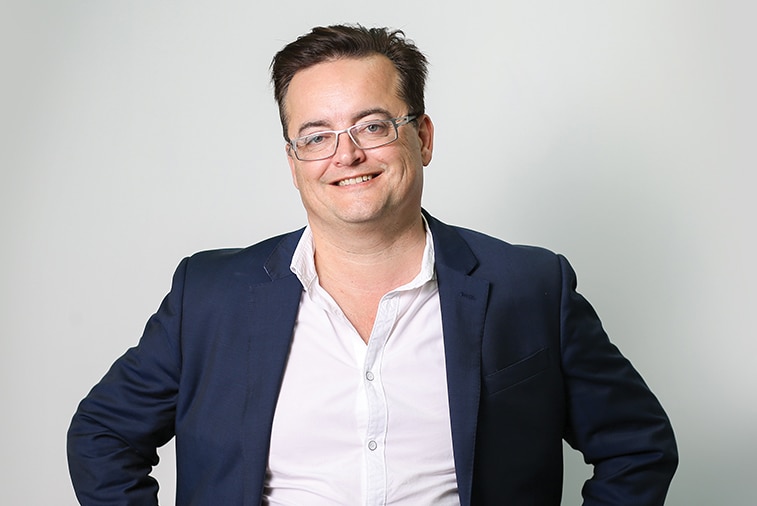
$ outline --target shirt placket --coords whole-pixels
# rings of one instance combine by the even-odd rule
[[[362,371],[368,410],[368,418],[363,450],[366,464],[366,506],[381,506],[386,503],[387,485],[387,473],[385,447],[386,443],[388,412],[385,393],[383,385],[381,367],[384,351],[391,332],[394,327],[398,311],[398,299],[395,293],[390,292],[381,299],[366,352],[364,366]]]

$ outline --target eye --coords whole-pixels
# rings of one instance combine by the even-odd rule
[[[303,146],[315,146],[322,143],[326,140],[326,136],[321,133],[317,133],[302,137],[298,143]]]
[[[364,123],[358,126],[358,134],[361,134],[375,136],[381,136],[386,135],[388,128],[388,121],[373,121]]]

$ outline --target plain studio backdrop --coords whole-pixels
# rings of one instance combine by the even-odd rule
[[[172,272],[182,257],[202,249],[247,245],[305,224],[305,216],[290,177],[267,69],[274,52],[314,25],[353,22],[402,28],[431,60],[426,106],[437,128],[435,158],[426,170],[425,207],[444,221],[477,229],[512,242],[537,244],[568,255],[579,275],[579,289],[594,304],[613,340],[634,363],[667,409],[677,434],[682,462],[669,494],[668,505],[751,505],[756,497],[757,377],[754,315],[757,310],[757,262],[754,258],[757,91],[755,6],[748,1],[480,1],[286,2],[17,0],[0,6],[0,170],[0,307],[1,443],[0,503],[11,505],[75,505],[67,470],[64,435],[76,405],[119,355],[137,342],[146,321],[169,288]],[[580,485],[591,471],[567,445],[564,505],[580,505]],[[161,449],[161,503],[174,503],[173,444]]]

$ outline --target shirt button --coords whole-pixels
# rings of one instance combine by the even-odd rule
[[[377,444],[375,441],[371,440],[370,442],[369,440],[368,446],[369,450],[373,451],[376,450],[377,446]]]
[[[375,377],[374,378],[374,374],[370,371],[367,371],[365,375],[366,379],[369,381],[373,381]]]

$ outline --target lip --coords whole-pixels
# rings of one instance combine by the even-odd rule
[[[374,179],[380,175],[379,173],[368,173],[370,174],[357,175],[339,179],[330,184],[343,188],[361,185],[370,181]]]

